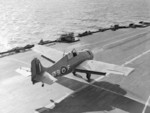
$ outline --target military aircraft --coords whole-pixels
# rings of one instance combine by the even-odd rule
[[[85,73],[88,81],[89,83],[91,80],[91,74],[103,75],[103,76],[107,74],[108,73],[112,73],[126,76],[134,70],[135,69],[127,67],[116,65],[94,60],[94,57],[93,52],[87,49],[80,51],[76,51],[78,50],[74,49],[68,53],[65,53],[61,51],[51,48],[45,46],[37,45],[32,49],[32,50],[38,53],[44,58],[53,63],[53,65],[49,67],[45,67],[43,66],[38,58],[34,58],[31,62],[31,70],[27,68],[20,68],[16,70],[18,72],[22,74],[27,73],[31,75],[31,80],[33,84],[37,83],[38,82],[42,82],[42,87],[44,86],[44,82],[45,83],[50,85],[57,81],[58,78],[70,73],[73,73],[73,75],[76,75],[76,72]]]

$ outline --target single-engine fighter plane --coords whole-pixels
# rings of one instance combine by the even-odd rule
[[[87,80],[90,82],[91,78],[91,74],[106,75],[104,74],[111,73],[118,74],[127,76],[129,73],[133,71],[133,68],[126,67],[113,64],[111,64],[99,61],[93,60],[94,56],[92,52],[93,51],[87,50],[77,51],[74,49],[70,52],[65,54],[61,51],[51,48],[38,45],[36,45],[32,50],[38,53],[43,57],[49,61],[53,63],[53,65],[49,67],[44,67],[39,60],[40,59],[34,58],[31,62],[31,72],[30,69],[20,68],[16,70],[18,72],[22,74],[27,73],[31,75],[31,80],[33,84],[37,83],[38,82],[42,82],[42,86],[44,86],[44,83],[49,84],[49,85],[52,84],[57,81],[57,77],[58,78],[72,72],[75,76],[76,74],[76,72],[86,73]]]

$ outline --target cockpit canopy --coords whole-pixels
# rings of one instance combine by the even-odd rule
[[[75,48],[74,50],[73,48],[72,53],[74,57],[77,56],[78,53]]]
[[[76,49],[74,49],[69,53],[68,54],[68,59],[70,59],[77,56],[78,55],[78,51],[77,53]]]

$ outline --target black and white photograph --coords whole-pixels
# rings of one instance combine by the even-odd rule
[[[0,0],[0,113],[150,113],[150,0]]]

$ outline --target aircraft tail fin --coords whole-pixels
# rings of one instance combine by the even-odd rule
[[[54,83],[57,79],[55,78],[47,72],[45,67],[43,67],[40,61],[38,60],[40,59],[34,58],[31,62],[31,80],[33,84],[34,84],[38,82],[40,82],[45,83],[50,85]]]

